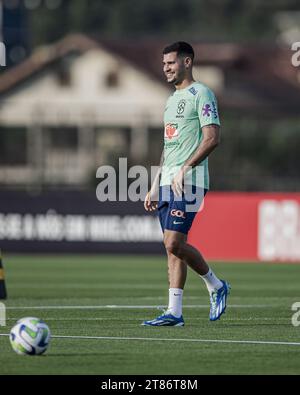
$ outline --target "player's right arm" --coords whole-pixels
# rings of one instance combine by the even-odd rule
[[[159,190],[160,176],[163,164],[164,158],[164,149],[161,155],[160,163],[158,171],[155,177],[150,190],[147,194],[145,198],[144,205],[145,210],[148,211],[154,211],[156,210],[158,206],[159,194]]]

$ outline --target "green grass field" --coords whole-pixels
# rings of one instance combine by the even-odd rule
[[[215,263],[210,265],[217,274],[231,282],[232,289],[226,314],[218,322],[208,322],[209,306],[208,295],[202,280],[190,270],[184,295],[184,309],[185,327],[161,328],[141,327],[143,319],[151,319],[160,313],[156,306],[166,306],[168,294],[166,263],[164,257],[137,256],[18,256],[3,256],[9,298],[5,302],[7,309],[7,326],[0,328],[0,334],[8,334],[10,329],[19,318],[27,316],[37,316],[48,323],[53,336],[70,336],[66,338],[54,337],[46,354],[39,357],[19,356],[12,350],[7,336],[0,336],[0,374],[105,374],[109,375],[124,374],[168,375],[233,374],[300,374],[300,326],[294,327],[290,321],[294,312],[290,309],[294,302],[300,302],[300,265],[284,264],[261,264]],[[289,342],[297,344],[281,344],[281,342]]]

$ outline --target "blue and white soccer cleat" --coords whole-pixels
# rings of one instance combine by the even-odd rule
[[[215,321],[219,319],[221,315],[225,312],[226,307],[227,297],[228,296],[230,292],[230,288],[231,288],[229,283],[223,280],[221,280],[223,284],[223,286],[219,289],[211,293],[210,298],[210,321]]]
[[[168,314],[164,313],[164,314],[152,320],[146,321],[145,321],[140,325],[147,326],[184,326],[184,321],[183,316],[182,316],[178,318],[172,315],[173,314]]]

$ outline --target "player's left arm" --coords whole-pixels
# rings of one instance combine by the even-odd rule
[[[196,166],[206,159],[213,150],[219,145],[220,141],[220,126],[215,124],[210,124],[202,127],[202,135],[203,137],[200,144],[195,152],[185,163],[183,167],[188,167],[192,168]]]
[[[198,147],[191,157],[186,161],[178,173],[174,178],[172,184],[172,189],[177,195],[181,194],[183,187],[183,183],[185,174],[192,168],[196,166],[206,159],[213,150],[219,145],[220,141],[220,126],[216,124],[211,124],[202,127],[202,135],[203,137]]]

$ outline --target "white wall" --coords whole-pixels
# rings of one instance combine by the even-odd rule
[[[154,80],[149,76],[122,59],[116,57],[101,49],[95,49],[85,53],[74,60],[71,69],[72,87],[63,87],[59,85],[57,77],[53,70],[49,70],[48,74],[38,77],[29,85],[24,86],[7,98],[0,107],[0,123],[11,125],[30,125],[34,123],[62,124],[81,124],[86,122],[99,125],[103,124],[116,125],[130,125],[144,118],[152,126],[162,126],[163,113],[166,100],[170,92],[169,88]],[[108,88],[105,84],[105,77],[110,70],[118,71],[120,84],[117,88]]]

